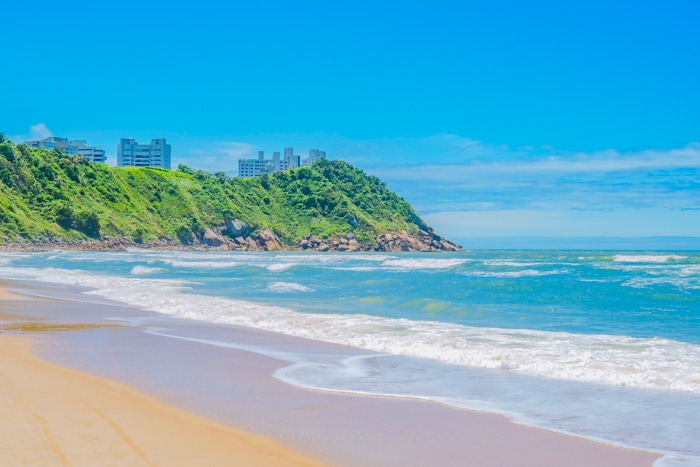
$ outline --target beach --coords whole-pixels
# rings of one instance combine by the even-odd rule
[[[191,339],[173,339],[153,331],[155,314],[82,294],[80,289],[48,284],[3,281],[0,312],[3,329],[0,333],[3,413],[3,431],[0,461],[17,465],[193,465],[603,465],[652,465],[658,454],[616,447],[555,432],[517,425],[498,415],[449,407],[433,402],[403,398],[375,397],[310,390],[291,386],[273,376],[286,362],[238,349],[206,345]],[[245,345],[271,338],[288,347],[312,345],[319,353],[343,351],[342,347],[240,327],[169,321],[169,329],[200,327],[213,340],[225,335]]]

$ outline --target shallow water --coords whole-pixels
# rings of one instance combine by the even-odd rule
[[[236,324],[351,346],[357,350],[328,355],[278,348],[272,343],[247,349],[293,363],[277,372],[277,377],[292,384],[320,389],[432,399],[454,406],[504,413],[516,421],[623,445],[665,452],[696,462],[700,452],[700,435],[700,325],[700,255],[696,252],[476,251],[451,254],[353,254],[190,252],[160,252],[133,250],[125,252],[92,252],[6,253],[0,255],[0,275],[94,287],[93,293],[156,311],[164,315],[216,323]],[[160,334],[239,349],[242,344],[168,329]]]

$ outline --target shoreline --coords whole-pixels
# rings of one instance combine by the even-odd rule
[[[273,377],[272,372],[286,365],[281,361],[240,350],[225,349],[151,335],[129,326],[33,334],[39,358],[94,374],[77,353],[82,346],[96,340],[90,335],[99,335],[100,343],[96,348],[111,349],[107,354],[90,356],[102,368],[108,356],[113,367],[102,370],[109,379],[119,381],[166,402],[192,412],[278,440],[304,453],[335,465],[424,465],[427,459],[441,465],[479,464],[486,465],[521,464],[554,465],[649,465],[661,455],[607,445],[576,437],[511,423],[504,417],[490,413],[456,409],[427,401],[333,393],[308,390],[288,385]],[[24,316],[51,321],[67,315],[67,310],[80,310],[70,321],[84,323],[89,316],[105,318],[115,312],[106,305],[32,300],[31,296],[22,296],[23,300],[12,300],[14,310],[11,314],[4,305],[0,311],[2,315]],[[149,380],[134,375],[148,375],[155,365],[172,384],[175,373],[189,372],[192,380],[207,379],[202,384],[215,395],[205,393],[199,382],[185,382],[174,388],[149,376]],[[124,356],[139,354],[144,347],[148,348],[151,362],[121,363],[129,359]],[[24,288],[20,282],[2,281],[0,289]],[[122,306],[118,311],[123,314],[128,310],[136,317],[150,313]],[[183,357],[175,362],[170,358],[173,354]],[[260,331],[240,331],[254,336]],[[233,332],[220,326],[221,332]],[[195,322],[188,326],[205,326]],[[56,286],[60,290],[69,290],[63,286]],[[2,303],[7,303],[4,293]]]

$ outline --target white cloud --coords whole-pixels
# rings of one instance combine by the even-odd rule
[[[53,136],[52,131],[43,123],[39,123],[30,126],[30,140],[41,140]]]
[[[419,165],[406,165],[377,167],[376,171],[387,177],[398,179],[414,179],[444,181],[485,180],[484,177],[516,174],[521,176],[543,174],[607,173],[626,171],[683,168],[700,168],[700,148],[695,143],[682,148],[666,150],[644,151],[636,153],[620,153],[614,150],[575,154],[523,157],[519,151],[514,151],[511,158],[502,158],[502,149],[498,148],[498,159],[493,161],[478,160],[460,163],[431,163]]]

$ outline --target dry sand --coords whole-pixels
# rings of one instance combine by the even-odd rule
[[[38,359],[31,354],[32,339],[0,334],[0,464],[7,465],[209,465],[272,466],[288,465],[313,466],[322,464],[275,441],[221,424],[165,404],[122,384],[55,365]]]

